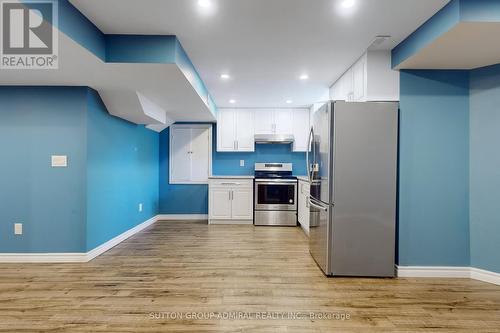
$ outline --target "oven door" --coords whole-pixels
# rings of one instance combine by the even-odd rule
[[[288,180],[278,179],[280,180],[255,180],[255,210],[288,210],[292,211],[297,209],[297,181],[292,179]]]

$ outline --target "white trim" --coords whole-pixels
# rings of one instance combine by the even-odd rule
[[[0,263],[64,263],[87,262],[107,251],[120,243],[158,221],[158,215],[130,229],[86,253],[0,253]]]
[[[87,253],[0,253],[0,263],[68,263],[83,262],[87,262]]]
[[[498,273],[481,269],[472,267],[460,267],[438,266],[397,266],[397,276],[403,278],[468,278],[494,284],[500,285],[500,273]]]
[[[128,230],[121,234],[106,242],[86,253],[87,261],[91,260],[112,248],[130,237],[150,226],[154,223],[158,221],[157,216],[154,216],[148,220]]]
[[[397,277],[418,277],[441,278],[470,278],[470,267],[458,267],[436,266],[397,266]]]
[[[208,215],[206,214],[164,214],[162,215],[158,215],[157,218],[158,221],[169,221],[176,220],[183,221],[204,220],[208,220]]]
[[[168,174],[169,180],[169,184],[178,185],[203,185],[208,184],[209,179],[212,175],[212,144],[213,140],[212,136],[213,128],[213,124],[175,124],[170,126],[169,139],[169,169]],[[172,154],[173,150],[173,132],[176,128],[197,129],[208,129],[208,143],[207,141],[208,149],[208,173],[206,181],[191,181],[193,180],[186,181],[176,180],[172,179],[171,169],[173,169],[173,158]]]
[[[471,269],[470,267],[470,277],[473,279],[498,285],[500,285],[500,273],[498,273],[481,269],[472,267]]]

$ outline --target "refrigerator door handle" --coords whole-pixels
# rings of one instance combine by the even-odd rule
[[[307,145],[306,156],[306,166],[308,177],[309,182],[311,185],[312,181],[311,172],[311,167],[309,161],[309,153],[310,149],[312,152],[312,145],[311,147],[312,141],[313,136],[314,138],[314,131],[312,125],[309,134]]]
[[[309,200],[309,205],[317,209],[319,209],[326,212],[328,211],[328,207],[324,207],[314,203],[310,198]]]

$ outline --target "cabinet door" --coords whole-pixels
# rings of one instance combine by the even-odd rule
[[[209,219],[220,219],[227,220],[231,219],[231,190],[228,188],[210,188],[209,193]]]
[[[342,77],[342,94],[340,94],[344,97],[342,99],[346,101],[352,101],[353,97],[353,82],[352,69],[350,68]]]
[[[307,151],[307,143],[310,130],[309,120],[309,109],[298,109],[293,111],[293,132],[294,138],[293,151],[298,152],[303,152]]]
[[[171,156],[170,171],[170,183],[176,183],[189,182],[191,179],[191,128],[180,128],[172,127],[170,136],[171,142],[170,149],[172,150],[170,156]]]
[[[232,188],[232,219],[238,219],[249,220],[253,218],[253,192],[252,188]]]
[[[278,134],[286,134],[288,135],[292,133],[292,110],[288,109],[278,109],[276,110],[275,111],[275,133]]]
[[[366,63],[364,58],[361,58],[353,67],[353,101],[364,101],[365,97],[365,78],[366,68],[365,63]]]
[[[236,115],[238,111],[230,109],[221,109],[218,111],[217,132],[217,151],[221,152],[234,151],[236,147],[235,148],[236,136],[236,125],[235,127],[236,119]]]
[[[249,109],[241,109],[236,112],[235,122],[236,134],[236,150],[244,152],[251,152],[255,151],[255,143],[254,136],[255,132],[254,125],[254,111]]]
[[[273,134],[275,129],[274,126],[274,111],[271,109],[257,109],[254,111],[255,117],[255,134]]]
[[[210,163],[209,148],[210,142],[209,137],[210,129],[206,128],[191,128],[191,148],[190,152],[191,160],[191,181],[197,183],[204,183],[208,182],[209,170]]]

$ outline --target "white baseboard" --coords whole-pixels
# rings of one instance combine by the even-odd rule
[[[498,285],[500,285],[500,273],[493,272],[472,267],[459,267],[437,266],[397,266],[397,276],[404,278],[469,278]]]
[[[70,263],[87,262],[87,253],[0,253],[0,263]]]
[[[470,267],[459,267],[437,266],[397,266],[397,277],[418,277],[441,278],[470,278]]]
[[[481,269],[475,268],[471,268],[470,275],[471,278],[473,279],[498,285],[500,285],[500,273],[498,273]]]
[[[158,221],[158,215],[130,229],[108,241],[86,253],[87,261],[91,260],[112,248],[125,240],[146,228]]]
[[[137,233],[148,227],[158,221],[158,216],[155,216],[150,219],[130,229],[86,253],[0,253],[0,263],[70,263],[87,262],[91,260],[122,242]]]
[[[160,214],[162,215],[157,215],[157,220],[160,221],[167,221],[176,220],[183,221],[204,220],[208,220],[208,214]]]

